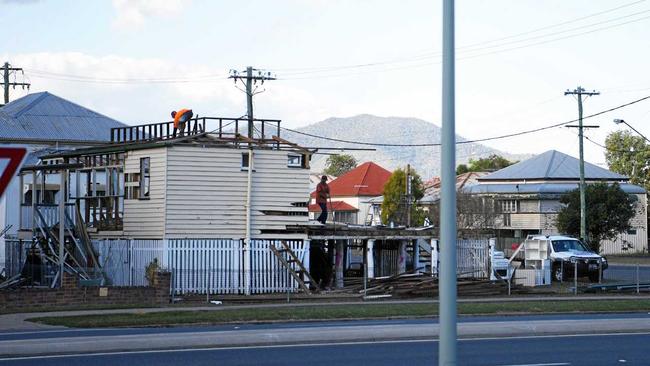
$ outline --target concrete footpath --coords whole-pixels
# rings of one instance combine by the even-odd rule
[[[65,327],[33,323],[25,320],[31,318],[57,316],[97,315],[108,314],[138,314],[175,311],[219,311],[233,309],[273,308],[286,307],[353,305],[358,306],[381,304],[387,305],[392,304],[437,304],[438,300],[422,300],[392,300],[356,302],[349,301],[345,302],[311,302],[307,301],[283,303],[233,305],[175,306],[151,308],[107,309],[77,310],[46,312],[17,313],[0,315],[0,332],[15,331],[31,331],[65,329]],[[458,300],[459,303],[508,302],[547,301],[577,301],[621,300],[642,299],[650,300],[650,294],[643,294],[639,295],[623,295],[609,296],[605,295],[555,296],[526,296],[496,297],[488,299],[467,298]]]
[[[89,336],[75,337],[62,334],[41,336],[37,339],[17,339],[0,341],[0,358],[47,355],[160,350],[262,346],[299,345],[331,343],[390,341],[401,340],[436,340],[439,334],[439,324],[424,323],[410,324],[348,325],[322,323],[317,326],[303,326],[287,328],[174,332],[166,328],[162,328],[145,336],[138,334]],[[624,333],[650,333],[650,316],[639,314],[638,316],[623,318],[514,320],[464,322],[458,323],[458,334],[460,338],[513,337],[526,337],[554,335],[601,334]]]

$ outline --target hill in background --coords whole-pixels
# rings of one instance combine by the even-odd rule
[[[382,117],[366,114],[345,118],[331,118],[297,129],[298,131],[314,135],[350,141],[392,144],[420,144],[439,143],[441,136],[441,128],[434,124],[417,118],[387,117]],[[311,165],[313,172],[321,172],[324,167],[327,156],[321,153],[343,153],[353,155],[359,162],[372,161],[390,170],[410,164],[425,180],[440,174],[440,146],[414,147],[384,146],[367,146],[321,139],[307,136],[285,130],[282,137],[306,147],[349,148],[373,148],[377,151],[359,151],[347,150],[342,152],[333,150],[320,150],[318,154],[313,157]],[[475,160],[493,154],[498,154],[510,160],[523,160],[531,155],[513,154],[476,143],[457,145],[457,164],[466,163],[471,159]],[[457,135],[457,141],[466,141],[467,139]]]

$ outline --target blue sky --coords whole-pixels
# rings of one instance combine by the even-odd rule
[[[343,117],[364,113],[386,116],[418,117],[439,125],[441,76],[441,1],[348,1],[328,0],[298,1],[119,0],[109,1],[0,0],[0,23],[13,25],[8,36],[0,38],[0,59],[24,68],[34,91],[46,90],[131,124],[166,120],[171,110],[189,106],[201,115],[239,116],[245,113],[245,97],[226,77],[229,69],[250,65],[275,71],[279,80],[266,84],[266,91],[256,97],[256,116],[282,119],[287,127],[301,126],[334,116]],[[650,59],[650,1],[612,0],[462,0],[457,2],[457,132],[468,138],[482,138],[574,119],[578,113],[575,99],[563,95],[564,90],[580,85],[603,92],[585,102],[585,114],[597,112],[650,94],[650,76],[647,65]],[[517,153],[536,153],[553,148],[577,156],[577,136],[564,127],[537,134],[492,142],[490,146]],[[587,132],[593,140],[602,143],[609,132],[618,128],[610,120],[622,117],[642,132],[650,135],[650,100],[589,121],[603,127]],[[601,147],[586,142],[586,158],[593,163],[605,163]],[[13,98],[24,94],[16,89]]]

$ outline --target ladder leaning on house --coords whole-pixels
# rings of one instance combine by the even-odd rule
[[[302,263],[291,249],[287,243],[283,241],[281,241],[282,248],[278,249],[274,244],[270,244],[270,248],[281,264],[296,281],[300,287],[306,294],[311,295],[310,285],[314,286],[314,291],[318,292],[318,287],[316,283]],[[295,263],[298,268],[296,269],[290,264]],[[286,253],[288,258],[283,255]]]

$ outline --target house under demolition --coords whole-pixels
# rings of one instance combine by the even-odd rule
[[[24,167],[19,178],[22,189],[18,257],[14,262],[14,274],[18,272],[32,284],[54,286],[60,281],[62,272],[74,273],[89,284],[142,285],[147,283],[146,268],[157,267],[172,271],[172,293],[251,294],[302,290],[307,293],[331,286],[343,287],[344,271],[358,269],[367,277],[393,275],[407,270],[431,270],[433,233],[431,229],[353,227],[339,224],[324,226],[311,224],[308,217],[309,187],[309,161],[315,150],[302,147],[280,138],[280,120],[253,120],[253,135],[244,135],[250,120],[202,117],[189,120],[182,130],[175,131],[172,122],[111,128],[111,142],[100,146],[57,152],[42,157],[39,164]],[[51,198],[49,186],[65,187]],[[484,255],[478,265],[487,269]]]

